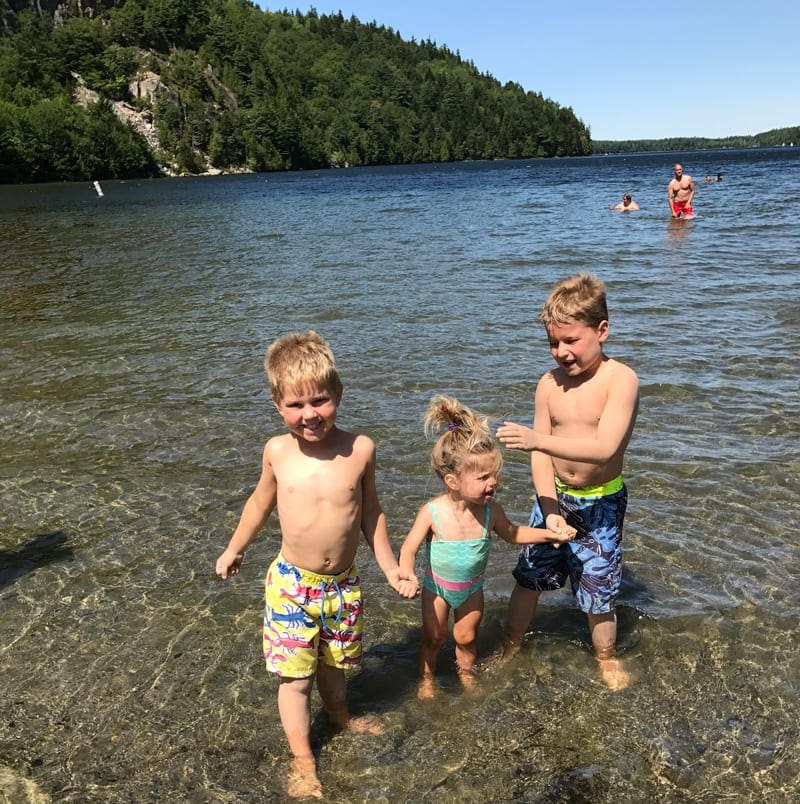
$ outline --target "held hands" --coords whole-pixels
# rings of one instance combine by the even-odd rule
[[[545,525],[547,529],[552,535],[552,542],[554,547],[557,548],[563,543],[573,540],[578,531],[567,523],[563,516],[556,514],[551,514],[546,517]]]
[[[533,429],[511,422],[506,421],[497,431],[497,439],[506,447],[512,449],[518,449],[529,452],[536,449],[537,441],[537,434]]]
[[[223,580],[238,574],[244,558],[244,553],[234,553],[226,550],[218,558],[216,564],[215,571]]]

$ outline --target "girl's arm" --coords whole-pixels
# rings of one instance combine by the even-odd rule
[[[493,502],[492,530],[505,541],[512,544],[526,544],[551,542],[557,545],[573,539],[576,534],[576,530],[568,525],[563,526],[557,526],[558,530],[552,530],[545,528],[536,528],[515,524],[510,521],[500,505]]]
[[[399,564],[402,572],[409,573],[413,575],[416,555],[421,545],[433,528],[432,516],[429,508],[426,504],[419,512],[400,550]]]

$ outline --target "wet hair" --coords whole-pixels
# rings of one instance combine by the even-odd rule
[[[632,200],[632,197],[630,193],[625,193],[623,196],[623,200]]]
[[[442,480],[448,474],[460,474],[464,469],[469,467],[470,459],[475,456],[496,453],[497,457],[496,471],[499,472],[502,466],[502,458],[496,442],[490,430],[488,417],[476,413],[454,398],[440,395],[432,398],[424,418],[425,433],[429,435],[443,431],[434,444],[431,455],[431,467]]]
[[[267,350],[264,366],[269,382],[271,395],[274,400],[280,402],[286,393],[314,386],[325,388],[338,396],[341,392],[343,387],[336,368],[333,354],[328,342],[314,331],[307,331],[283,336],[274,341]]]
[[[587,272],[583,272],[559,281],[552,289],[539,316],[539,320],[546,326],[555,323],[561,323],[573,320],[595,328],[608,319],[605,284],[597,277]]]

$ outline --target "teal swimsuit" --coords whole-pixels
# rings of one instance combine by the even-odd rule
[[[424,587],[443,599],[452,608],[457,608],[484,585],[484,574],[488,561],[491,545],[489,526],[491,518],[491,504],[487,503],[483,532],[480,538],[468,540],[446,541],[442,539],[442,533],[437,514],[433,503],[429,502],[434,524],[434,533],[432,538],[426,542],[426,570],[423,582]]]

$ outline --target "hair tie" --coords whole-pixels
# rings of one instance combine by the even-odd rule
[[[452,432],[458,429],[458,424],[454,422],[449,422],[448,425],[448,431]]]

